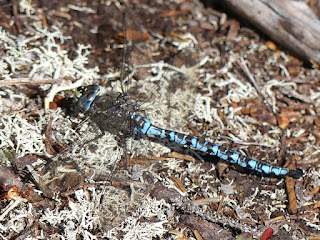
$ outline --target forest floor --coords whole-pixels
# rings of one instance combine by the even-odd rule
[[[1,158],[0,181],[2,192],[0,219],[0,239],[237,239],[289,239],[319,239],[320,175],[318,160],[320,143],[320,68],[300,61],[253,29],[243,25],[224,13],[205,7],[198,1],[152,1],[141,0],[120,2],[116,0],[94,1],[36,1],[9,1],[0,11],[0,75],[0,134]],[[298,179],[261,175],[223,162],[217,158],[204,156],[193,150],[180,148],[158,140],[153,141],[142,136],[129,137],[107,132],[97,139],[94,122],[82,121],[84,116],[70,117],[70,105],[76,101],[74,90],[78,87],[99,83],[103,93],[124,91],[139,103],[139,112],[147,117],[156,126],[198,136],[260,161],[293,169],[303,169],[305,175]]]

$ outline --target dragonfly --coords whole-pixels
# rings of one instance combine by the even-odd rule
[[[152,140],[157,140],[166,139],[171,142],[183,147],[198,151],[211,156],[215,156],[231,164],[237,165],[250,171],[266,175],[273,175],[279,177],[290,176],[296,178],[303,176],[303,171],[300,169],[290,169],[283,167],[272,165],[246,156],[236,151],[233,151],[218,144],[193,135],[186,134],[156,126],[150,119],[146,117],[140,107],[140,103],[134,99],[128,91],[125,91],[125,83],[131,73],[127,68],[130,64],[130,56],[129,49],[124,49],[123,54],[121,73],[120,79],[121,83],[121,92],[108,91],[103,94],[100,94],[101,87],[97,84],[78,87],[75,102],[72,108],[72,115],[77,115],[81,113],[95,126],[99,129],[101,133],[108,132],[121,138],[125,139],[136,136],[146,137]],[[123,32],[122,36],[125,46],[130,46],[131,51],[134,47],[130,41],[132,33],[141,33],[139,39],[144,38],[147,31],[141,29],[142,24],[129,24],[137,26],[132,29],[126,29],[127,25],[127,14],[131,19],[136,19],[128,8],[123,8]],[[161,88],[156,89],[151,91],[155,92]],[[163,78],[167,77],[164,72]]]
[[[235,151],[232,151],[220,145],[192,135],[182,133],[172,130],[165,129],[154,125],[151,121],[143,116],[139,111],[139,107],[127,94],[119,92],[109,92],[99,96],[100,89],[100,85],[90,85],[88,86],[82,86],[77,89],[78,95],[78,100],[74,108],[75,113],[82,113],[88,117],[102,132],[108,132],[126,138],[131,137],[135,135],[146,136],[151,139],[166,139],[183,147],[193,149],[212,156],[216,156],[225,161],[239,166],[253,172],[259,173],[263,175],[267,175],[279,177],[289,176],[295,178],[299,178],[303,176],[303,171],[300,169],[290,169],[283,167],[277,166],[250,158]]]

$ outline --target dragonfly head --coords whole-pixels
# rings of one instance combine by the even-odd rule
[[[91,107],[93,103],[96,98],[98,93],[100,90],[100,86],[98,85],[90,85],[88,86],[84,86],[78,87],[75,93],[76,95],[77,101],[72,112],[73,112],[73,115],[77,115],[80,113],[86,113]]]

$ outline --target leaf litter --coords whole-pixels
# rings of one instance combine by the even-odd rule
[[[18,8],[21,26],[27,30],[18,35],[14,26],[0,22],[3,27],[0,31],[1,50],[0,70],[1,74],[0,109],[2,114],[0,124],[1,172],[14,167],[19,176],[11,170],[1,181],[3,193],[0,229],[1,238],[24,237],[28,239],[66,238],[109,239],[180,239],[184,238],[195,239],[233,239],[237,234],[250,232],[255,240],[272,227],[274,236],[280,239],[302,239],[319,235],[319,178],[318,157],[319,133],[318,115],[320,101],[319,88],[319,69],[305,64],[281,50],[273,47],[256,33],[220,12],[204,8],[199,2],[162,1],[150,4],[143,0],[132,3],[126,2],[128,9],[132,9],[128,20],[127,33],[123,34],[122,24],[121,3],[116,1],[85,2],[79,1],[66,2],[52,1],[45,6],[35,1],[20,1]],[[160,77],[162,88],[146,112],[156,125],[188,133],[195,132],[222,145],[241,152],[248,156],[278,165],[289,165],[305,169],[305,176],[300,180],[287,179],[283,180],[245,174],[232,166],[196,158],[190,161],[183,157],[171,156],[169,148],[143,139],[130,141],[131,148],[128,170],[119,161],[125,153],[113,136],[107,133],[100,139],[80,148],[72,147],[63,160],[59,159],[52,164],[48,145],[58,151],[80,139],[91,127],[85,123],[79,131],[73,127],[82,120],[69,118],[61,108],[48,109],[57,94],[66,100],[77,86],[99,83],[106,88],[120,89],[119,82],[124,34],[136,43],[131,58],[135,82],[138,92],[147,92]],[[19,186],[19,195],[13,194],[7,197],[13,186]],[[3,15],[9,17],[11,12],[4,7]]]

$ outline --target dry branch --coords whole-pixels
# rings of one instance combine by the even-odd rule
[[[317,63],[320,63],[320,23],[319,16],[317,16],[314,6],[310,6],[304,1],[282,0],[283,1],[275,0],[224,0],[224,4],[242,17],[248,20],[272,39],[290,50],[298,56],[305,60],[312,60]],[[319,3],[317,3],[319,9]]]

